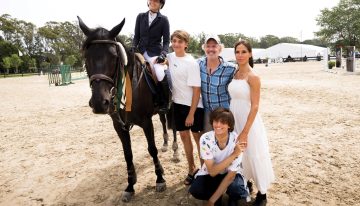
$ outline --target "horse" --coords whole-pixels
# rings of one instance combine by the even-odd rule
[[[78,17],[79,25],[86,38],[82,46],[82,50],[85,61],[86,68],[92,93],[89,104],[94,114],[108,114],[112,119],[114,128],[118,135],[121,141],[126,162],[128,178],[128,184],[122,195],[122,201],[126,202],[130,201],[135,192],[134,185],[137,181],[137,176],[134,164],[131,144],[130,131],[133,125],[137,125],[143,129],[148,145],[148,151],[152,158],[155,166],[156,182],[156,191],[161,192],[166,190],[166,182],[163,176],[164,170],[158,158],[158,151],[155,142],[153,122],[151,117],[156,113],[152,91],[144,75],[144,67],[137,55],[123,44],[117,37],[121,30],[125,22],[125,18],[117,25],[109,31],[101,27],[94,29],[87,27],[80,17]],[[121,108],[116,106],[121,99],[116,98],[119,93],[119,85],[125,87],[125,91],[130,88],[132,89],[125,96],[132,99],[131,108],[128,104]],[[166,118],[164,114],[159,116],[163,126],[164,138],[163,150],[167,148],[168,136],[165,122]],[[173,145],[174,155],[173,159],[178,160],[176,137],[176,131],[173,129],[174,139]],[[131,83],[123,85],[122,78],[127,75],[125,79]]]

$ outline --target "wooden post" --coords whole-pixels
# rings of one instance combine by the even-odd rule
[[[355,66],[355,46],[349,46],[345,47],[347,48],[347,54],[346,67],[348,72],[354,72]]]

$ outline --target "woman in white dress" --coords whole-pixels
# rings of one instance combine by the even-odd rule
[[[252,71],[253,64],[252,51],[250,44],[245,41],[240,41],[235,44],[235,55],[238,67],[233,79],[229,85],[228,90],[231,97],[230,108],[235,118],[235,132],[239,134],[238,141],[246,145],[246,149],[243,156],[243,160],[244,176],[248,179],[253,179],[258,190],[254,204],[255,205],[266,205],[266,194],[271,183],[275,179],[269,151],[268,141],[265,128],[261,118],[258,112],[260,96],[260,90],[261,84],[259,76]]]

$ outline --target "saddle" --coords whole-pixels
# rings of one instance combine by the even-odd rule
[[[155,96],[156,92],[156,88],[155,90],[158,81],[155,73],[148,62],[146,62],[146,61],[142,54],[141,54],[137,52],[134,53],[136,57],[139,61],[140,61],[141,65],[144,70],[144,76],[148,85],[150,88],[151,91]]]
[[[154,99],[156,99],[155,104],[158,109],[159,112],[167,112],[165,108],[169,109],[168,108],[169,103],[171,100],[171,92],[169,88],[168,78],[165,79],[160,82],[158,82],[155,71],[152,69],[149,63],[145,61],[145,58],[139,53],[135,53],[136,58],[140,61],[142,68],[144,77],[153,95]]]

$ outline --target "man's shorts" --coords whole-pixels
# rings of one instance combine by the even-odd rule
[[[177,131],[183,131],[191,129],[192,132],[201,132],[203,131],[204,121],[204,109],[202,108],[197,108],[194,115],[194,120],[193,125],[189,127],[185,126],[185,121],[187,117],[190,110],[190,106],[174,103],[174,110],[175,126]]]

